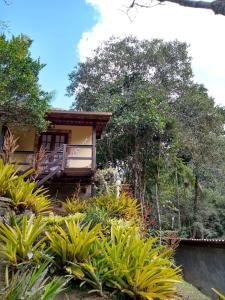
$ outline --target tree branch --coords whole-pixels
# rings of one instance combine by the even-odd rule
[[[213,11],[216,14],[224,15],[225,17],[225,0],[215,0],[211,2],[204,1],[184,0],[156,0],[160,3],[169,2],[178,4],[185,7],[196,8],[208,9]],[[151,7],[151,4],[147,5],[146,4],[142,4],[141,1],[133,0],[130,6],[130,8],[133,8],[134,6],[145,7]],[[152,2],[151,0],[148,2]]]

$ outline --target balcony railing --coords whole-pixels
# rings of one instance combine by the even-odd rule
[[[59,168],[63,171],[69,169],[90,169],[94,171],[96,167],[96,160],[95,149],[94,145],[88,145],[68,144],[64,144],[54,151],[48,152],[47,151],[41,166],[43,169],[43,173],[47,173],[51,171],[55,168]],[[34,166],[35,162],[35,155],[34,151],[16,151],[14,155],[14,162],[25,167],[26,166]]]

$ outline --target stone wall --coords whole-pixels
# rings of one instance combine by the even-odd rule
[[[181,241],[179,247],[177,248],[175,257],[177,264],[182,266],[183,271],[184,279],[192,284],[199,289],[205,294],[209,296],[214,299],[218,299],[218,298],[211,289],[212,288],[216,289],[225,295],[225,241],[199,240],[185,240]]]

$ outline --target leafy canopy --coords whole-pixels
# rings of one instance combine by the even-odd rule
[[[46,112],[49,108],[49,103],[51,98],[51,94],[42,90],[38,82],[40,72],[44,66],[39,59],[33,59],[29,51],[33,41],[28,37],[23,35],[18,36],[14,36],[9,40],[3,33],[0,37],[0,114],[0,120],[2,124],[9,123],[24,125],[32,125],[40,130],[44,130],[46,126],[45,115]]]

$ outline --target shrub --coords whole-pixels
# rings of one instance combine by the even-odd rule
[[[111,218],[124,218],[129,219],[138,217],[140,214],[140,204],[138,204],[137,200],[126,196],[127,195],[123,193],[118,197],[114,194],[107,194],[98,196],[93,199],[93,204],[99,208],[101,209],[105,209]]]
[[[40,264],[40,266],[30,270],[30,268],[28,269],[18,271],[14,274],[13,274],[12,278],[7,280],[8,283],[6,287],[0,291],[1,299],[4,300],[24,300],[22,299],[31,300],[39,299],[42,300],[52,300],[60,293],[64,290],[66,285],[70,279],[66,279],[61,277],[55,277],[51,280],[47,275],[50,265],[46,263]]]
[[[9,225],[0,223],[0,255],[3,259],[6,264],[17,266],[20,263],[29,263],[40,260],[44,254],[42,253],[45,248],[45,243],[46,237],[42,236],[45,226],[43,222],[41,217],[35,218],[34,215],[28,219],[25,214],[22,218],[20,223],[16,222],[15,221],[15,225]]]
[[[103,255],[108,276],[105,280],[108,287],[119,290],[123,293],[128,295],[133,298],[138,297],[142,297],[146,299],[176,299],[180,298],[176,294],[176,289],[173,283],[180,281],[181,277],[179,268],[173,268],[170,257],[171,251],[161,246],[156,246],[155,243],[156,239],[151,238],[146,241],[136,234],[132,229],[126,231],[113,227],[110,241],[103,237],[103,241],[101,250]]]
[[[63,207],[67,213],[68,214],[74,214],[78,212],[80,213],[84,213],[86,210],[88,206],[87,200],[82,200],[74,197],[72,198],[67,198],[66,202],[63,202]]]
[[[16,175],[17,171],[18,171],[14,165],[10,164],[4,164],[3,160],[1,158],[0,160],[0,196],[5,196],[5,195],[9,189],[11,183],[17,180],[18,176]]]
[[[52,212],[51,214],[45,217],[43,217],[43,221],[45,222],[47,227],[57,225],[65,225],[65,221],[73,221],[77,223],[79,223],[85,218],[85,214],[81,213],[76,213],[73,215],[64,216],[54,215]]]
[[[80,263],[85,262],[93,255],[93,245],[97,241],[100,230],[100,224],[96,225],[93,229],[89,229],[89,225],[85,226],[86,227],[81,228],[81,226],[74,221],[65,221],[66,227],[65,231],[62,227],[58,226],[55,227],[55,231],[45,233],[50,241],[50,248],[57,261],[61,267],[68,266],[68,262],[76,263]]]
[[[8,189],[7,195],[11,200],[11,208],[17,213],[22,213],[26,210],[31,210],[33,213],[38,214],[44,214],[49,213],[52,209],[51,205],[51,201],[48,198],[47,194],[47,190],[41,187],[37,189],[35,189],[35,182],[23,181],[25,180],[21,177],[20,176],[17,180],[10,184],[9,191]]]
[[[110,221],[110,217],[106,209],[93,206],[95,207],[89,207],[86,212],[86,214],[83,220],[82,219],[82,224],[86,225],[90,224],[90,226],[91,228],[97,225],[97,224],[101,224],[101,226],[104,231],[105,232],[108,228],[110,224],[109,221]]]

